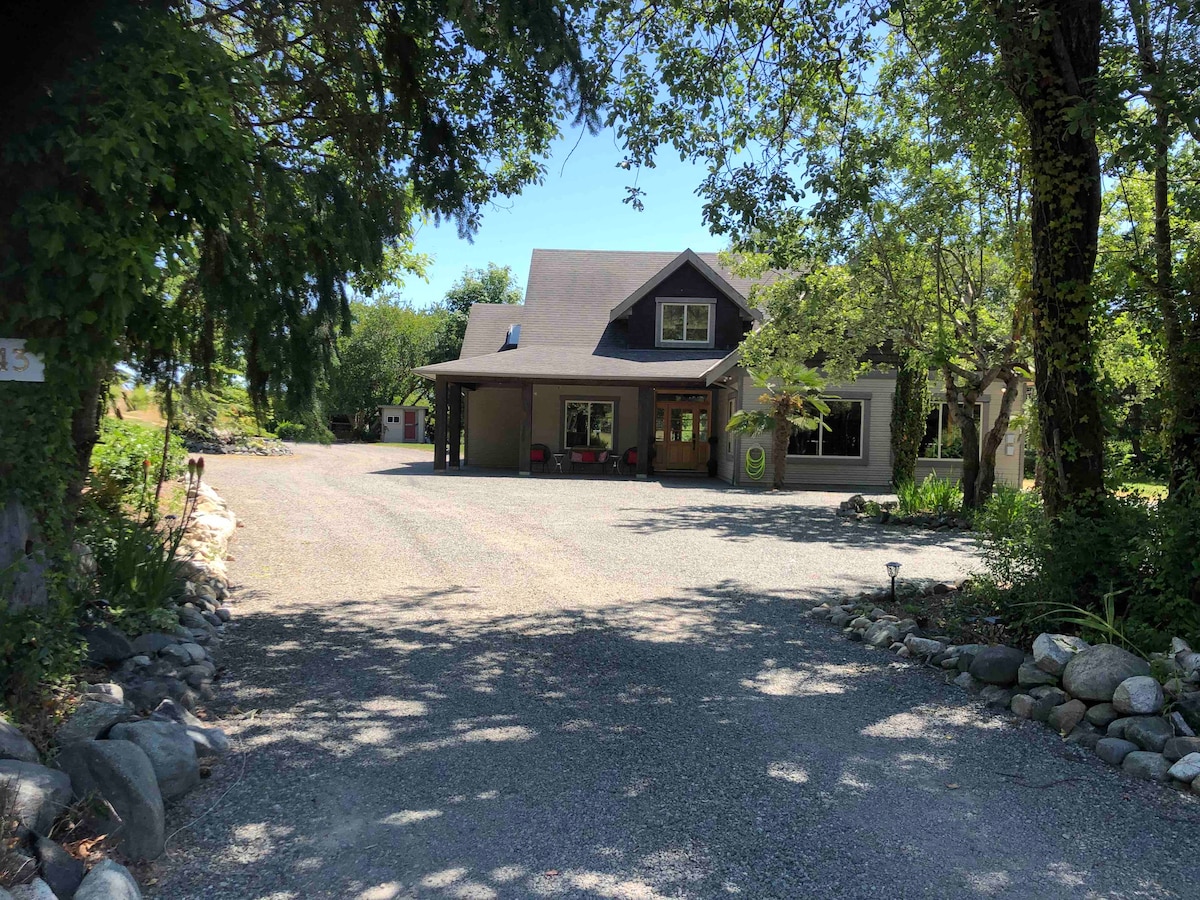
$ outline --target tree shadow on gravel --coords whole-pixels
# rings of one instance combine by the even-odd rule
[[[173,839],[150,896],[267,898],[562,897],[1042,897],[1177,896],[1195,884],[1194,837],[1200,803],[1128,781],[1043,730],[984,713],[934,674],[841,640],[834,630],[802,620],[803,607],[785,596],[747,596],[726,583],[681,596],[599,610],[573,609],[546,615],[489,615],[469,592],[445,590],[414,597],[335,600],[316,610],[246,614],[224,648],[230,672],[219,701],[238,750],[185,805],[170,810],[168,832],[197,820]]]

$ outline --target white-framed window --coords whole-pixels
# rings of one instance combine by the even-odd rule
[[[400,419],[398,416],[392,415],[388,415],[386,418],[386,422],[389,424],[395,424],[399,423]]]
[[[660,346],[714,346],[714,333],[715,303],[710,301],[677,300],[679,301],[659,301],[657,305],[658,319],[658,337]]]
[[[951,422],[949,402],[935,403],[927,417],[925,433],[922,439],[919,450],[919,458],[929,460],[951,460],[962,459],[963,446],[961,433],[957,426]],[[976,404],[977,418],[982,424],[983,416],[983,404]]]
[[[812,430],[803,430],[793,427],[788,446],[788,455],[802,457],[846,458],[862,458],[864,442],[864,402],[860,400],[827,400],[830,412],[819,416],[823,427]]]
[[[614,449],[615,402],[611,401],[566,400],[564,404],[564,448],[573,448]]]

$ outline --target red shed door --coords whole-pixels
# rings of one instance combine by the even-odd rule
[[[403,413],[403,442],[417,442],[418,438],[417,431],[417,412],[414,410],[405,410]]]

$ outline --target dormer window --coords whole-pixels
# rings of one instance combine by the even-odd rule
[[[657,303],[658,319],[658,345],[664,347],[714,347],[714,324],[715,300],[691,300],[659,299]]]

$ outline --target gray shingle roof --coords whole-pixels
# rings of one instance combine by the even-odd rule
[[[707,369],[727,354],[721,351],[629,350],[615,328],[610,328],[610,312],[680,255],[674,252],[559,250],[533,250],[525,301],[521,306],[478,305],[472,308],[460,359],[416,370],[429,377],[440,374],[468,377],[550,377],[634,380],[702,378]],[[720,264],[717,253],[702,253],[697,255],[744,297],[749,297],[755,281],[737,276]],[[509,324],[521,324],[519,348],[499,353]]]

